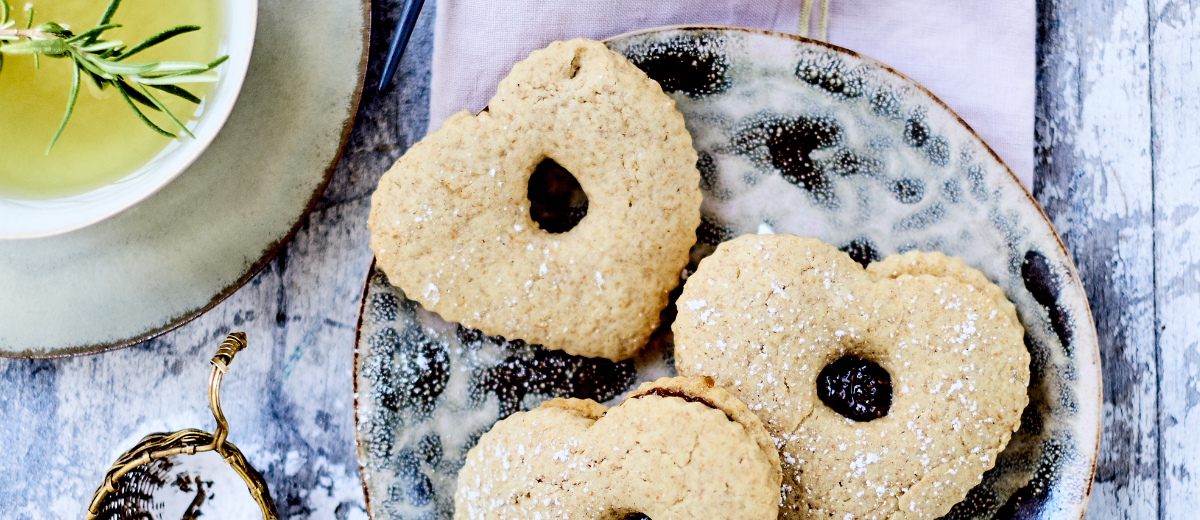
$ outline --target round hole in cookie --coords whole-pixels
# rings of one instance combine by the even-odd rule
[[[535,169],[529,180],[528,189],[528,197],[530,201],[530,216],[538,224],[541,229],[550,233],[563,233],[572,229],[586,216],[588,208],[588,198],[578,181],[570,172],[550,158],[544,158]]]
[[[891,405],[893,393],[890,374],[878,364],[852,355],[845,355],[826,366],[819,374],[817,380],[818,395],[822,402],[838,413],[850,419],[860,422],[867,422],[887,415]]]
[[[634,512],[633,513],[629,513],[622,517],[622,520],[652,520],[648,516],[642,513]]]

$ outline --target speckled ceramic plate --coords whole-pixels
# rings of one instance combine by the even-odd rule
[[[1082,285],[1057,235],[1030,196],[984,143],[950,110],[915,82],[879,63],[843,49],[782,34],[723,28],[662,28],[620,36],[609,43],[662,84],[685,117],[700,157],[703,220],[688,272],[720,242],[747,233],[777,232],[816,237],[838,246],[862,263],[912,249],[936,250],[961,257],[996,282],[1016,305],[1032,355],[1030,399],[1019,431],[980,484],[947,517],[952,518],[1080,518],[1086,505],[1096,457],[1100,414],[1100,375],[1097,339]],[[664,325],[639,357],[620,363],[580,358],[526,344],[487,337],[424,310],[373,269],[365,287],[356,352],[356,405],[359,459],[370,510],[375,518],[448,519],[452,513],[456,474],[471,446],[496,420],[555,396],[585,397],[612,403],[638,383],[674,373],[668,327],[674,312],[664,312]]]
[[[239,100],[222,131],[205,153],[171,184],[133,208],[94,226],[52,238],[0,241],[0,356],[51,356],[100,351],[137,343],[176,327],[219,303],[257,273],[301,224],[328,181],[353,123],[365,72],[370,2],[365,0],[260,0],[257,34],[250,66]],[[312,34],[343,35],[337,38],[311,38]]]

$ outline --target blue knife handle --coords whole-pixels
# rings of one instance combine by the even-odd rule
[[[377,87],[378,92],[384,91],[394,75],[401,57],[408,43],[414,28],[424,0],[406,0],[401,14],[399,26],[393,36],[384,69]]]

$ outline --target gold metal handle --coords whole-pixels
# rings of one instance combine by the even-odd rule
[[[121,456],[107,472],[103,484],[97,489],[89,506],[86,520],[98,519],[105,498],[116,489],[116,483],[134,468],[155,460],[181,454],[189,455],[209,451],[216,451],[233,470],[242,478],[261,509],[264,520],[277,520],[278,514],[263,478],[248,462],[242,453],[232,444],[225,442],[228,432],[228,425],[220,406],[220,387],[223,376],[236,354],[247,346],[245,332],[236,332],[228,335],[218,349],[211,361],[212,367],[208,391],[209,405],[217,424],[213,435],[193,428],[170,433],[155,433],[148,435],[133,448]]]
[[[246,336],[244,332],[236,332],[228,335],[219,347],[211,361],[212,367],[208,393],[209,405],[216,421],[216,426],[212,445],[209,449],[215,450],[225,455],[222,450],[228,433],[228,425],[220,406],[219,395],[222,378],[237,352],[243,350],[246,346]]]

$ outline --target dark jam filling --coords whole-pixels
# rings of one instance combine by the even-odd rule
[[[879,364],[853,356],[848,355],[842,357],[825,367],[817,377],[818,395],[822,402],[843,416],[859,422],[865,422],[880,418],[888,414],[892,400],[893,391],[890,376]]]
[[[705,399],[683,393],[679,391],[663,388],[654,388],[645,393],[633,397],[640,398],[650,395],[665,397],[676,397],[682,399],[687,402],[698,403],[704,404],[710,408],[722,411],[730,421],[735,421],[732,417],[720,407]]]
[[[586,216],[588,209],[588,199],[577,179],[567,170],[551,159],[547,158],[540,162],[529,180],[528,197],[531,203],[530,210],[531,217],[542,230],[551,233],[563,233],[572,229]]]

